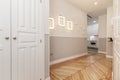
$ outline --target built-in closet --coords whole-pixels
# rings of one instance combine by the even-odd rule
[[[0,0],[0,80],[44,80],[44,35],[41,17],[42,17],[42,0]]]

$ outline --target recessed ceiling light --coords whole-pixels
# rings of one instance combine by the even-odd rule
[[[98,21],[93,21],[93,23],[96,23]]]
[[[96,1],[95,0],[94,5],[98,5],[98,1]]]

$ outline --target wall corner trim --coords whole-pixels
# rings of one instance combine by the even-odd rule
[[[112,58],[114,57],[110,55],[106,55],[106,58]]]
[[[65,58],[60,59],[58,60],[52,61],[51,60],[50,65],[52,65],[63,62],[69,60],[73,59],[87,55],[89,53],[83,53],[81,54],[72,56]]]
[[[102,51],[98,51],[98,53],[106,54],[107,52]]]
[[[50,80],[50,77],[49,77],[44,80]]]

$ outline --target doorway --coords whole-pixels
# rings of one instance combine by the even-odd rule
[[[98,24],[98,18],[92,18],[92,17],[88,15],[88,21],[87,34],[88,34],[87,41],[88,44],[87,45],[88,53],[98,53],[98,42],[99,44],[98,38],[98,34],[99,24],[98,26],[99,22]]]

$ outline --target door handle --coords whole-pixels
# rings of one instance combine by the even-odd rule
[[[17,40],[17,38],[15,37],[13,37],[13,40]]]
[[[9,37],[5,37],[6,40],[9,40]]]

